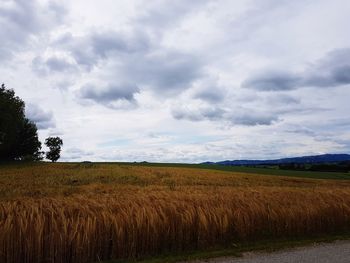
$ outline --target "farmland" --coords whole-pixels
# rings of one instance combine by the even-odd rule
[[[327,174],[328,180],[322,179],[324,175],[306,173],[304,178],[301,173],[294,173],[298,177],[266,175],[259,171],[229,170],[225,171],[198,166],[174,166],[94,163],[38,163],[34,164],[10,164],[0,166],[0,262],[92,262],[111,259],[140,258],[164,253],[203,249],[251,240],[256,241],[266,239],[306,236],[349,232],[350,224],[350,180],[330,180],[332,173]],[[346,174],[337,174],[334,179],[348,179]]]

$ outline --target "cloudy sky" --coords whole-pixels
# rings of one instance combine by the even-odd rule
[[[27,116],[37,123],[42,142],[47,136],[61,136],[64,141],[62,160],[194,162],[249,158],[271,158],[326,153],[350,153],[350,33],[350,0],[239,0],[176,0],[69,0],[61,1],[23,0],[0,0],[0,80],[25,100]]]

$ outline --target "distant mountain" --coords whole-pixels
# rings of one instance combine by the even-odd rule
[[[324,155],[308,156],[298,157],[269,160],[229,160],[217,162],[205,162],[201,164],[208,164],[206,165],[215,164],[220,165],[237,166],[248,165],[246,166],[253,165],[268,165],[287,164],[291,163],[306,164],[311,164],[332,163],[346,161],[350,161],[350,154],[322,154]]]

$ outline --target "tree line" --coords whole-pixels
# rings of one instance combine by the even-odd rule
[[[53,162],[57,161],[60,157],[61,147],[63,143],[62,139],[58,137],[48,137],[45,141],[45,145],[50,149],[46,153],[40,149],[42,149],[42,145],[39,139],[36,124],[25,116],[25,104],[23,100],[18,97],[12,89],[7,89],[3,83],[0,88],[0,161],[38,161],[43,160],[44,156]]]

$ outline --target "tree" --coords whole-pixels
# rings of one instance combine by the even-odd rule
[[[3,83],[0,88],[0,161],[9,160],[38,160],[41,156],[41,144],[38,138],[36,125],[25,117],[25,102],[16,96],[14,91],[6,88]]]
[[[45,140],[45,144],[49,149],[49,150],[46,154],[46,158],[52,161],[52,162],[56,162],[60,157],[61,147],[63,144],[63,142],[61,138],[57,137],[49,137]]]
[[[37,161],[43,159],[42,154],[43,156],[43,151],[39,151],[41,148],[41,143],[38,138],[37,129],[36,124],[32,122],[27,119],[25,119],[19,136],[20,139],[18,148],[22,157],[20,158],[23,160]]]

